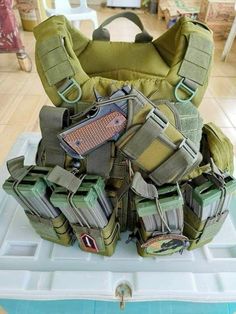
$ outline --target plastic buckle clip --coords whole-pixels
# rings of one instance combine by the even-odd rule
[[[198,153],[191,143],[190,143],[189,139],[185,138],[180,144],[178,148],[178,149],[183,148],[184,148],[187,153],[194,159],[197,157]]]
[[[57,91],[62,100],[66,102],[66,103],[73,104],[77,103],[80,99],[82,95],[82,91],[80,86],[73,78],[69,78],[58,90],[59,91]],[[76,99],[72,100],[69,99],[65,96],[74,88],[78,89],[77,90],[78,95],[77,95]]]
[[[168,125],[169,121],[167,119],[160,111],[155,108],[154,108],[147,114],[146,119],[147,121],[150,117],[151,118],[157,123],[160,128],[164,130]]]
[[[190,101],[195,96],[197,92],[197,88],[196,84],[189,80],[185,78],[182,78],[178,84],[176,85],[174,93],[176,99],[181,103],[185,103]],[[178,94],[178,90],[179,90],[181,89],[188,93],[189,94],[189,98],[185,99],[181,99]]]

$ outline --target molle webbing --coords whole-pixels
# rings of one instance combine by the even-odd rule
[[[186,50],[177,73],[176,74],[182,78],[177,84],[174,91],[175,97],[178,102],[183,103],[187,102],[193,99],[195,104],[197,92],[202,93],[202,87],[206,86],[207,84],[209,73],[209,69],[211,68],[213,52],[213,44],[212,39],[210,35],[210,30],[204,25],[196,21],[194,22],[196,30],[200,32],[182,32],[185,38],[183,39],[187,40]]]
[[[183,135],[191,140],[195,145],[197,150],[199,149],[202,136],[203,121],[197,108],[190,102],[178,103],[180,102],[172,102],[168,100],[157,100],[153,102],[157,108],[168,116],[170,122],[175,125],[178,129]],[[171,113],[174,116],[171,119]]]
[[[38,146],[38,150],[36,160],[36,165],[45,165],[50,166],[59,165],[64,167],[65,163],[66,155],[64,151],[61,147],[58,138],[57,140],[57,135],[61,130],[69,125],[69,113],[68,109],[62,108],[57,108],[45,106],[41,109],[39,117],[40,119],[40,126],[42,135],[42,139]]]
[[[119,222],[121,231],[126,231],[129,224],[133,226],[133,221],[128,221],[128,217],[129,213],[128,212],[132,210],[128,206],[129,187],[130,179],[128,162],[120,152],[116,149],[115,156],[113,166],[110,173],[110,178],[108,181],[108,185],[110,190],[110,194],[113,200],[116,210],[117,214],[117,218]]]
[[[213,48],[212,39],[212,33],[203,26],[199,27],[199,23],[183,16],[173,28],[169,30],[158,39],[151,41],[151,37],[141,26],[142,32],[136,36],[136,43],[109,43],[99,40],[102,32],[104,41],[108,39],[109,33],[103,26],[116,17],[124,16],[132,20],[137,19],[132,12],[126,12],[110,18],[106,21],[94,32],[96,40],[90,40],[72,26],[64,16],[54,16],[45,21],[34,29],[36,40],[36,63],[38,72],[47,94],[56,106],[65,106],[69,104],[77,104],[80,98],[85,101],[91,99],[91,91],[95,85],[102,94],[106,94],[110,85],[114,83],[119,87],[126,82],[130,83],[146,95],[156,99],[167,98],[174,100],[178,97],[181,103],[193,98],[194,105],[198,106],[206,88],[211,65]],[[140,57],[140,47],[150,55],[150,59],[147,65],[148,70],[144,69],[139,60],[143,60],[143,52]],[[130,67],[125,65],[128,58],[133,58]],[[121,50],[120,54],[114,53]],[[114,61],[114,54],[117,56]]]
[[[69,60],[69,57],[64,45],[63,37],[53,36],[38,44],[37,51],[43,70],[49,85],[51,86],[56,84],[60,82],[64,79],[72,77],[76,74]]]
[[[213,49],[213,43],[206,37],[194,33],[189,35],[188,46],[183,60],[180,68],[178,74],[184,78],[192,81],[198,85],[204,85],[208,75],[208,70],[211,62]]]
[[[161,185],[165,183],[177,182],[188,172],[193,168],[197,166],[201,160],[201,155],[196,149],[194,145],[190,140],[185,138],[173,125],[169,123],[167,118],[157,109],[152,109],[147,115],[144,123],[137,129],[135,125],[135,131],[132,137],[128,141],[126,140],[128,132],[132,132],[132,126],[128,131],[117,143],[117,145],[124,154],[142,169],[148,172],[150,177],[157,185]]]

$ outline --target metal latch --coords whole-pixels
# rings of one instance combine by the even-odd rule
[[[125,283],[121,283],[121,284],[117,286],[115,293],[115,296],[119,298],[120,300],[120,309],[123,310],[125,309],[125,300],[132,297],[132,290],[129,285]]]

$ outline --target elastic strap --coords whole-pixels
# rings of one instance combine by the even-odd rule
[[[72,173],[64,169],[59,166],[55,166],[50,172],[47,177],[46,179],[50,182],[65,188],[66,189],[71,192],[74,193],[76,192],[82,183],[83,179],[84,179],[85,175],[78,177],[77,177]]]
[[[7,168],[10,174],[15,181],[13,184],[13,189],[20,203],[27,208],[32,215],[36,215],[39,216],[39,215],[24,196],[19,192],[18,187],[20,183],[28,173],[32,170],[33,166],[28,167],[24,167],[24,156],[20,156],[7,161]]]
[[[89,228],[90,228],[90,226],[87,221],[83,216],[81,213],[81,211],[78,211],[76,206],[73,200],[74,194],[76,193],[70,192],[69,191],[67,198],[69,204],[76,214],[78,221],[81,226],[85,226]]]
[[[136,172],[133,179],[131,187],[134,193],[144,198],[150,199],[154,199],[156,204],[157,211],[160,217],[163,224],[164,225],[165,225],[169,233],[172,230],[170,229],[166,220],[164,216],[164,214],[159,202],[158,197],[158,192],[156,188],[153,184],[149,184],[144,180],[139,172]],[[163,230],[162,230],[163,232],[165,231]]]

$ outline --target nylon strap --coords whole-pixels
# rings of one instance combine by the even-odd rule
[[[185,173],[189,172],[191,169],[196,167],[200,163],[202,158],[201,154],[197,152],[194,148],[193,144],[187,139],[180,144],[178,149],[168,159],[149,174],[149,177],[158,185],[162,185],[165,183],[177,182],[183,177]]]
[[[127,155],[131,158],[135,160],[151,145],[153,141],[159,138],[162,142],[172,149],[176,149],[178,147],[169,139],[170,138],[163,133],[168,126],[169,122],[159,110],[155,109],[150,111],[146,118],[146,122],[137,130],[130,140],[126,143],[122,149],[125,153]]]
[[[86,170],[88,174],[94,174],[99,175],[103,177],[108,178],[112,167],[113,159],[113,155],[114,145],[112,142],[108,142],[106,143],[90,153],[86,156]]]
[[[140,19],[135,13],[131,12],[123,12],[112,16],[105,20],[93,33],[93,40],[98,40],[109,41],[110,39],[110,35],[109,31],[105,28],[103,28],[114,20],[121,17],[126,18],[133,22],[133,23],[139,27],[142,32],[136,35],[135,40],[135,42],[148,42],[152,41],[153,37],[148,34],[143,25]]]
[[[149,199],[153,199],[158,198],[158,192],[156,188],[153,184],[149,184],[143,179],[142,175],[138,172],[136,172],[133,178],[133,180],[131,186],[132,191],[136,194],[142,197]]]
[[[38,44],[37,48],[37,52],[45,75],[48,82],[49,86],[52,86],[67,78],[75,76],[75,72],[69,60],[69,57],[66,51],[63,38],[59,36],[53,36],[43,41]]]
[[[149,184],[144,180],[139,172],[136,172],[133,179],[131,187],[132,191],[136,194],[142,197],[149,199],[154,199],[156,204],[157,213],[158,213],[162,222],[162,232],[164,232],[164,225],[165,225],[169,233],[172,230],[170,229],[165,217],[159,201],[158,198],[158,193],[157,189],[153,184]]]
[[[212,56],[213,44],[209,39],[205,37],[195,33],[189,35],[188,46],[185,55],[184,59],[179,70],[178,74],[184,78],[194,82],[195,83],[202,86],[205,82],[208,74],[208,71]],[[193,89],[194,91],[194,86]]]
[[[123,155],[122,155],[120,151],[117,150],[116,152],[116,156],[113,163],[113,166],[110,173],[110,177],[113,178],[120,180],[127,180],[128,171],[128,167],[127,162]]]
[[[40,121],[40,127],[42,135],[42,140],[39,145],[36,160],[37,165],[43,165],[44,161],[43,160],[45,156],[45,163],[47,166],[51,166],[58,165],[64,167],[66,155],[64,151],[61,147],[59,141],[56,136],[61,130],[69,125],[69,113],[68,109],[64,108],[59,108],[44,106],[41,110],[39,115]]]
[[[24,156],[21,156],[17,157],[7,161],[7,168],[10,174],[15,180],[19,180],[26,175],[29,171],[29,167],[24,167],[24,161],[25,157]]]
[[[161,128],[155,120],[150,117],[137,131],[124,147],[123,149],[125,153],[133,159],[138,159],[138,158],[151,144],[155,139],[159,137],[162,132],[163,134],[163,128]]]
[[[83,180],[83,177],[78,178],[72,173],[64,169],[59,166],[55,166],[50,172],[47,177],[47,180],[55,184],[65,188],[69,191],[73,193],[74,193],[77,191],[81,184]]]

